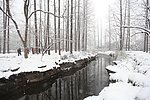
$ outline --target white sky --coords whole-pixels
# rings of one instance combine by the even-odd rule
[[[108,13],[108,9],[109,5],[110,5],[116,0],[93,0],[95,7],[96,15],[99,17],[106,18],[106,14]]]
[[[99,25],[99,34],[102,32],[103,35],[102,36],[104,39],[104,33],[105,33],[108,26],[108,19],[109,5],[113,6],[114,1],[117,1],[115,0],[93,0],[94,8],[95,9],[96,17],[98,19],[96,19],[98,23],[96,24]],[[104,40],[101,41],[104,42]],[[102,30],[100,29],[102,28]],[[102,27],[101,26],[102,24]],[[101,39],[101,36],[100,37]]]

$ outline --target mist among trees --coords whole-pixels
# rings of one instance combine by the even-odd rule
[[[1,43],[0,48],[1,46],[0,52],[4,54],[9,53],[13,50],[17,49],[19,47],[24,48],[25,58],[28,58],[27,52],[26,54],[27,49],[34,48],[36,53],[40,53],[45,54],[45,53],[50,54],[50,51],[53,50],[60,55],[61,55],[61,51],[69,51],[72,55],[73,51],[85,51],[87,50],[87,46],[88,38],[89,38],[91,34],[89,30],[93,29],[94,24],[89,25],[88,23],[90,23],[93,14],[91,12],[92,8],[90,8],[90,0],[67,0],[63,1],[59,0],[20,0],[22,1],[14,0],[1,0],[1,4],[0,8],[1,12],[1,22],[2,26],[0,28],[2,34],[0,39]],[[21,3],[22,5],[19,10],[13,6],[19,6],[18,3]],[[16,16],[16,15],[18,11],[20,12],[20,16]],[[10,46],[14,44],[14,47]],[[19,17],[20,20],[16,19]]]
[[[0,39],[0,52],[4,54],[7,53],[14,52],[16,49],[21,47],[24,52],[26,58],[28,58],[28,53],[26,53],[28,49],[34,48],[36,54],[42,53],[43,54],[51,54],[51,50],[53,50],[61,56],[61,51],[66,51],[71,53],[69,54],[73,54],[73,51],[84,51],[97,49],[104,50],[142,50],[148,53],[149,45],[149,28],[150,24],[149,17],[149,0],[115,0],[114,4],[110,4],[108,8],[109,8],[107,18],[107,23],[103,23],[106,27],[102,32],[102,23],[97,22],[97,18],[95,16],[94,7],[92,4],[92,0],[32,0],[0,0],[0,11],[1,9],[0,16],[0,34],[1,32]]]

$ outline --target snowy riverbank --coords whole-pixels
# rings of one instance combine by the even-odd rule
[[[145,53],[141,51],[136,51],[134,52],[122,52],[122,54],[118,56],[117,60],[116,60],[114,65],[110,65],[106,67],[109,70],[114,72],[116,73],[110,73],[110,74],[109,80],[114,83],[110,83],[108,87],[106,87],[100,92],[98,96],[91,96],[84,99],[85,100],[150,100],[150,55],[149,53]]]
[[[4,54],[0,54],[0,78],[4,78],[3,77],[7,78],[11,75],[16,74],[23,72],[28,72],[37,71],[41,72],[46,71],[50,69],[53,69],[53,67],[59,67],[59,64],[65,62],[74,62],[75,64],[75,61],[86,58],[94,56],[93,54],[84,52],[74,52],[71,56],[69,52],[62,52],[62,54],[61,56],[53,52],[51,52],[51,55],[47,55],[46,53],[43,57],[41,54],[34,54],[34,55],[30,53],[28,59],[26,59],[23,57],[23,53],[21,56],[17,56],[17,53]]]

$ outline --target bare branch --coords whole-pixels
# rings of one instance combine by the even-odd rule
[[[49,44],[51,45],[46,46],[48,47],[44,49],[42,53],[42,57],[48,50],[50,50],[52,46],[56,43],[60,43],[58,42],[54,41],[56,42]],[[73,42],[75,41],[71,40],[62,39],[56,38],[60,40],[61,43],[63,40]]]
[[[11,17],[13,16],[8,15],[0,6],[0,9],[4,14],[10,18],[15,25],[17,32],[23,44],[24,44],[24,41],[20,33],[20,30],[19,30],[17,22]]]
[[[64,16],[59,16],[52,14],[54,13],[44,11],[42,10],[36,10],[34,11],[29,15],[28,20],[34,13],[39,12],[41,12],[50,14],[56,17],[64,18]]]
[[[132,37],[138,34],[144,33],[142,32],[138,32],[130,36]]]
[[[125,28],[134,28],[146,31],[147,32],[142,32],[147,34],[150,35],[150,30],[149,29],[137,26],[122,26]]]

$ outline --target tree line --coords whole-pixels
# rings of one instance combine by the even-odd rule
[[[109,50],[114,50],[114,48],[117,48],[117,50],[124,50],[128,51],[133,50],[135,49],[132,47],[136,47],[136,50],[141,50],[141,47],[144,52],[148,52],[149,50],[149,38],[150,28],[149,11],[150,13],[149,6],[149,0],[118,0],[114,3],[116,3],[116,6],[109,5],[109,11],[108,28],[106,34],[106,41],[108,45],[109,46],[107,46]],[[141,43],[137,42],[137,40],[143,41]],[[140,47],[137,45],[141,45]]]
[[[61,51],[65,51],[67,52],[69,51],[72,55],[73,51],[85,51],[87,50],[87,46],[88,36],[89,32],[88,31],[91,26],[88,26],[89,20],[92,15],[93,14],[89,13],[90,5],[89,0],[36,0],[23,0],[23,5],[24,3],[23,10],[23,14],[25,19],[24,22],[25,25],[23,34],[19,26],[18,22],[15,19],[11,11],[10,2],[14,2],[10,0],[3,0],[3,6],[0,7],[0,9],[3,14],[3,35],[0,42],[1,43],[0,47],[0,51],[4,54],[10,52],[9,45],[10,47],[10,37],[9,39],[10,33],[10,24],[13,24],[19,37],[21,42],[24,49],[24,57],[28,59],[28,53],[26,52],[28,48],[32,45],[35,49],[36,54],[41,53],[44,55],[46,53],[50,55],[52,49],[53,50],[60,55],[61,55]]]

